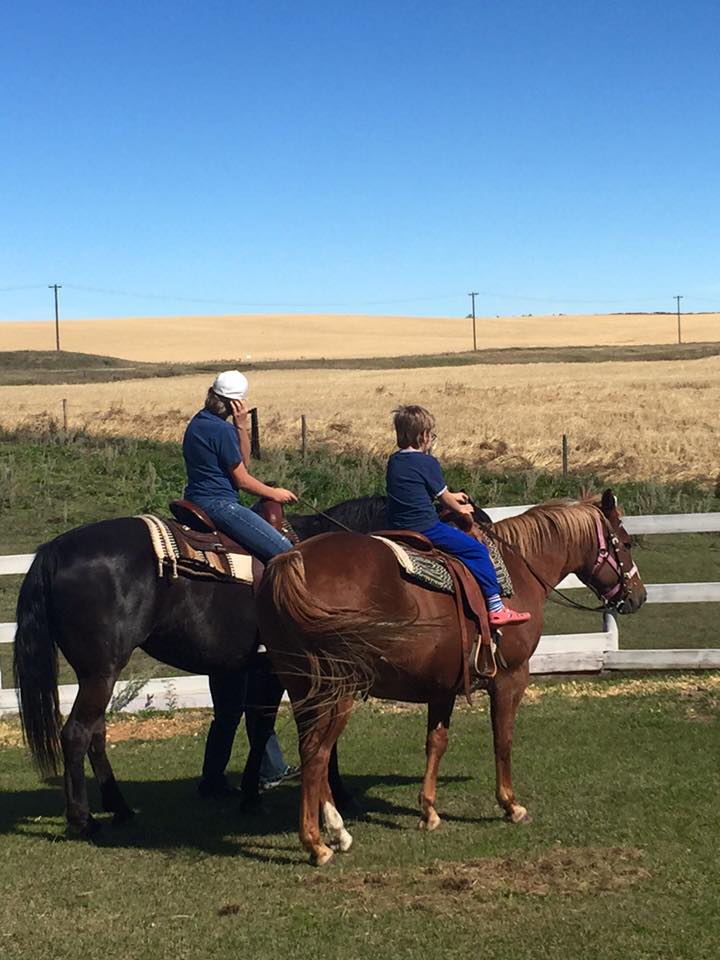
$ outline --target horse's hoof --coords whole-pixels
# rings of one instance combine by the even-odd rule
[[[437,829],[440,825],[442,821],[436,811],[432,810],[426,818],[422,816],[418,823],[418,829],[428,831],[426,832],[431,832]]]
[[[354,841],[352,835],[347,830],[343,828],[340,834],[340,836],[330,841],[330,845],[334,852],[347,853],[352,849]]]
[[[326,865],[332,860],[334,853],[330,847],[323,845],[311,853],[309,860],[310,864],[315,867],[321,867]]]
[[[506,820],[511,823],[516,824],[528,824],[532,822],[532,819],[526,808],[520,805],[516,805],[511,810],[506,812]]]
[[[81,840],[92,840],[102,831],[102,827],[100,823],[90,816],[85,823],[80,824],[68,823],[66,829],[66,833],[69,838]]]
[[[127,808],[121,811],[116,811],[113,816],[112,821],[112,826],[120,826],[132,820],[136,816],[136,812],[132,808]]]

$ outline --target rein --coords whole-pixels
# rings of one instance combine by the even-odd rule
[[[312,512],[324,518],[347,532],[355,532],[349,527],[332,517],[327,513],[320,510],[310,502],[301,497],[298,497],[298,502],[304,506],[308,507]]]

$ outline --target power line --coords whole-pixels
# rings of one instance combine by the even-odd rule
[[[39,289],[45,289],[45,284],[35,284],[33,285],[10,286],[4,287],[0,287],[0,292],[10,292],[30,290]]]
[[[82,293],[181,303],[230,306],[236,308],[285,308],[314,310],[333,307],[354,308],[373,306],[383,306],[444,301],[460,301],[464,294],[458,291],[411,297],[392,297],[384,299],[337,301],[247,301],[239,296],[235,298],[208,298],[148,291],[138,291],[90,286],[67,283],[64,288]],[[474,291],[474,296],[490,299],[511,300],[540,304],[575,305],[624,305],[653,303],[659,300],[657,293],[640,297],[608,298],[600,297],[586,298],[542,296],[486,290]],[[28,290],[43,289],[45,284],[0,287],[0,294]],[[709,304],[713,299],[689,294],[683,297]]]

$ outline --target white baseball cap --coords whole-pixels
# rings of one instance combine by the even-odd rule
[[[244,374],[236,370],[230,370],[219,373],[212,384],[212,389],[217,395],[230,400],[245,400],[248,390],[248,381]]]

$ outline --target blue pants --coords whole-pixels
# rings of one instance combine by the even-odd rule
[[[195,502],[209,515],[219,530],[236,540],[265,564],[273,557],[290,549],[292,544],[265,520],[251,509],[245,507],[235,500],[220,498],[204,498]]]
[[[460,559],[468,568],[478,582],[485,598],[500,594],[501,588],[498,582],[495,569],[486,546],[472,537],[457,528],[439,521],[430,528],[422,532],[436,547]]]

